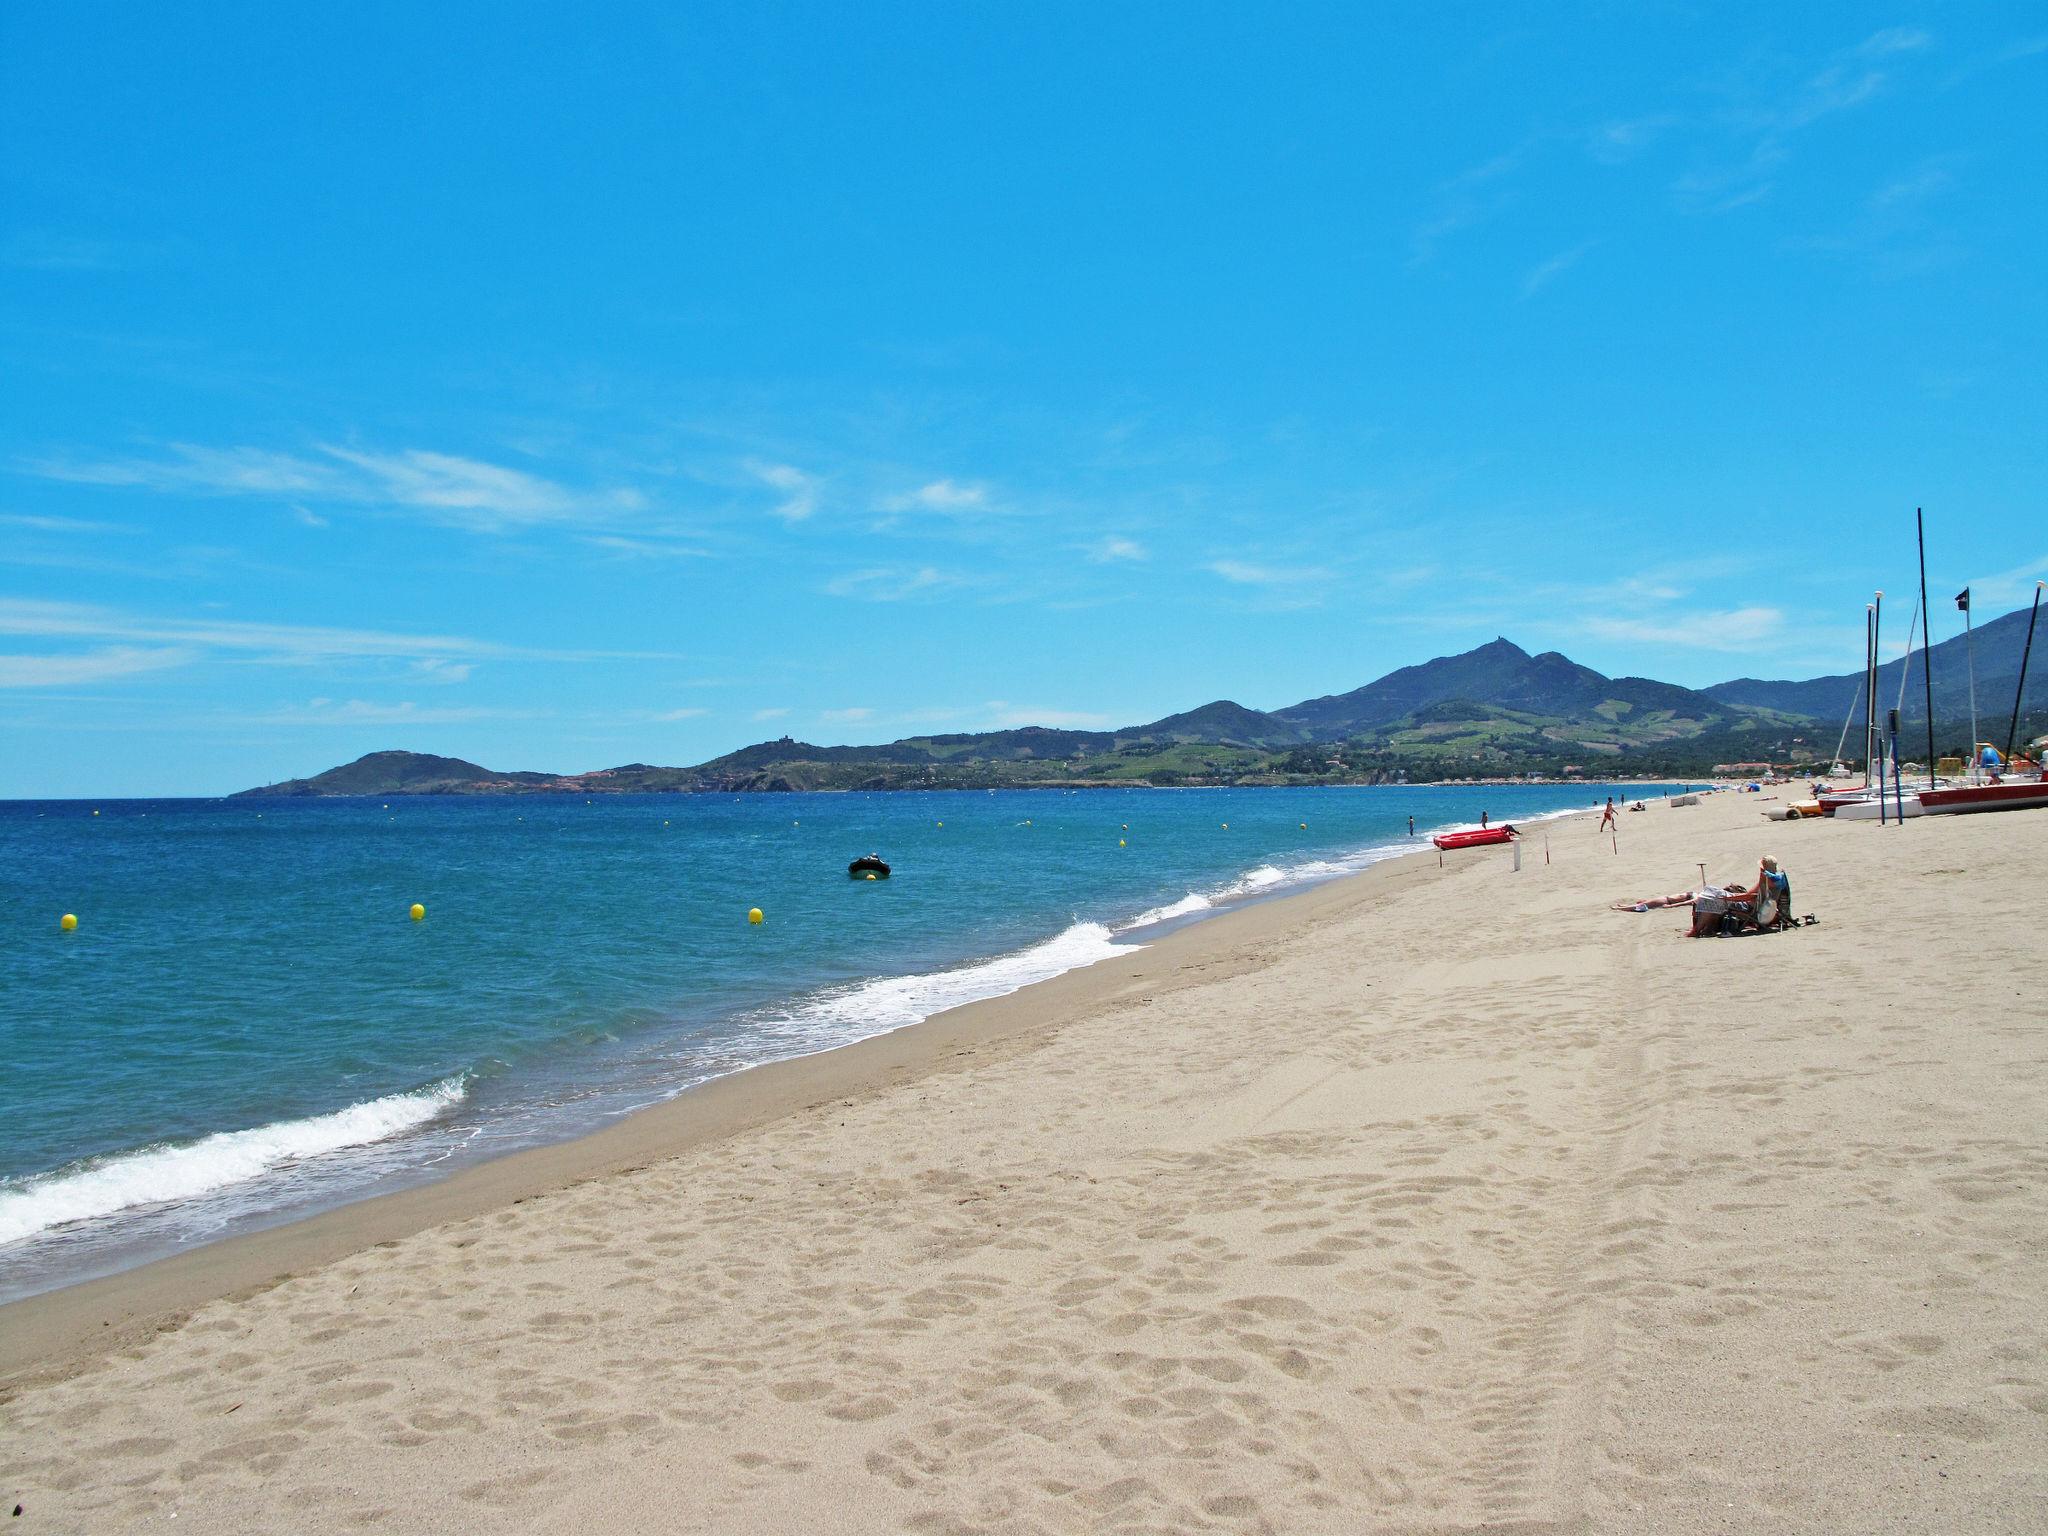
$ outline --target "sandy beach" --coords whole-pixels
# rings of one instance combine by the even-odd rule
[[[0,1311],[0,1488],[21,1532],[376,1530],[1091,1532],[2042,1531],[2048,1524],[2048,955],[2037,935],[2048,813],[1780,826],[1753,795],[1624,815],[1616,850],[1586,816],[1535,829],[1516,872],[1505,849],[1419,855],[1171,934],[1145,950],[860,1046],[718,1083],[603,1134]],[[1614,913],[1609,902],[1752,873],[1763,852],[1781,858],[1812,928],[1743,940],[1686,941],[1683,912]]]

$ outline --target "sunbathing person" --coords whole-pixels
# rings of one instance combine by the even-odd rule
[[[1657,896],[1636,900],[1626,899],[1612,903],[1612,910],[1630,912],[1641,912],[1691,904],[1695,898],[1695,891],[1687,890],[1664,896]]]

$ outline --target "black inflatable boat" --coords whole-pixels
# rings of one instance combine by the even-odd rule
[[[871,854],[853,860],[848,867],[848,875],[854,879],[887,879],[890,874],[890,865],[876,855]]]

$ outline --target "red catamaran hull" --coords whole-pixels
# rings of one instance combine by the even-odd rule
[[[2000,783],[1920,790],[1919,797],[1924,812],[1930,814],[1990,811],[2048,806],[2048,781],[2007,781]]]

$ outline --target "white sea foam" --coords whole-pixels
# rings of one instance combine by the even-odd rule
[[[137,1207],[187,1200],[264,1175],[300,1159],[381,1140],[426,1123],[464,1098],[465,1079],[456,1076],[423,1089],[364,1102],[328,1114],[213,1135],[182,1145],[162,1144],[61,1169],[0,1188],[0,1245],[55,1227]]]
[[[1173,902],[1144,911],[1120,927],[1124,931],[1152,926],[1293,887],[1317,883],[1361,871],[1371,865],[1414,850],[1415,844],[1381,844],[1333,859],[1313,859],[1285,866],[1259,865],[1231,881],[1208,891],[1192,891]]]
[[[1079,922],[1035,946],[948,970],[872,979],[822,993],[779,1018],[761,1020],[761,1033],[807,1052],[905,1027],[957,1006],[1018,991],[1023,987],[1143,946],[1116,942],[1109,928],[1099,923]]]

